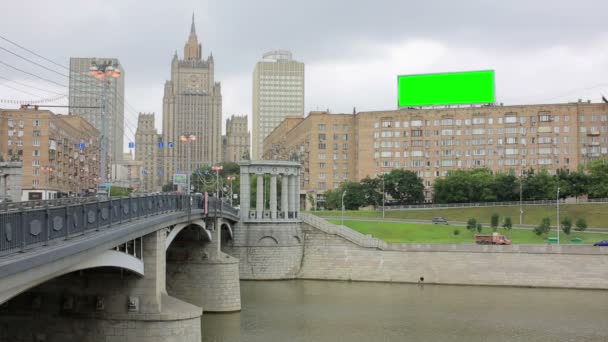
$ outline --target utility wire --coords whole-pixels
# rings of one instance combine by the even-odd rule
[[[42,56],[31,50],[22,46],[15,42],[10,40],[5,37],[1,35],[0,34],[0,39],[1,39],[10,43],[42,59],[62,68],[69,70],[69,68],[53,61],[43,56]]]

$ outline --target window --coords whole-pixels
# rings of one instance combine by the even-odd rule
[[[454,130],[452,129],[444,129],[441,131],[441,135],[446,136],[453,136],[454,134]]]
[[[326,134],[322,133],[324,134],[318,134],[318,139],[321,140],[325,140],[326,138]]]
[[[441,121],[441,125],[453,125],[453,119],[442,119]]]
[[[35,127],[39,127],[40,125],[40,120],[33,120],[33,126]]]
[[[381,153],[381,157],[385,158],[390,157],[394,156],[393,155],[393,152],[389,151],[384,151],[382,152]]]
[[[321,190],[325,190],[326,186],[326,183],[324,182],[319,182],[318,185],[318,189]]]
[[[326,158],[326,154],[324,153],[319,153],[318,158],[318,159],[323,160]]]
[[[476,128],[471,131],[473,131],[472,134],[476,135],[485,134],[485,129],[483,128]]]
[[[36,159],[32,160],[32,166],[40,166],[40,161]]]
[[[325,163],[319,163],[319,167],[320,169],[324,169],[326,165]]]
[[[479,124],[484,124],[485,122],[485,118],[481,117],[474,117],[472,121],[474,125]]]
[[[38,130],[34,130],[33,132],[33,136],[36,137],[40,137],[41,132]]]
[[[539,115],[539,122],[549,122],[551,121],[551,117],[552,116],[544,114],[546,115]]]
[[[387,121],[382,121],[382,127],[385,128],[391,128],[392,126],[392,121],[386,120]]]
[[[319,143],[318,146],[319,149],[326,149],[326,144],[324,143]]]
[[[319,124],[318,127],[319,131],[325,131],[326,127],[326,125],[324,124]]]
[[[33,150],[32,152],[32,156],[38,157],[39,155],[40,157],[40,151],[38,150]]]
[[[414,127],[419,127],[423,125],[422,120],[412,120],[411,122],[411,126]],[[405,124],[404,127],[407,127]]]
[[[518,149],[514,148],[508,148],[506,149],[505,150],[505,155],[514,155],[518,154]]]
[[[441,166],[445,167],[449,167],[453,166],[453,160],[442,160],[441,162]]]
[[[508,116],[504,118],[504,122],[507,123],[517,123],[517,117],[515,116]]]
[[[343,143],[343,149],[348,149],[348,143]]]
[[[326,178],[326,174],[322,172],[323,173],[319,173],[319,179],[324,179]]]
[[[411,156],[414,157],[422,157],[424,154],[424,152],[420,150],[414,150],[416,151],[411,151]]]
[[[32,182],[32,186],[35,187],[39,186],[39,180],[37,179],[33,179]]]

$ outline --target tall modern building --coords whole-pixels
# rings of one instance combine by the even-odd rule
[[[223,161],[228,162],[237,162],[243,159],[247,155],[249,155],[250,138],[250,134],[248,130],[247,116],[234,116],[234,115],[226,120],[226,134],[224,138],[224,142],[223,153],[224,151]]]
[[[135,161],[141,162],[141,168],[139,177],[140,183],[139,189],[145,192],[160,191],[162,186],[161,177],[163,173],[159,163],[159,155],[162,151],[159,147],[159,142],[161,138],[157,132],[154,123],[154,113],[139,113],[137,128],[135,134]]]
[[[165,83],[163,103],[163,128],[162,133],[164,146],[164,175],[165,183],[171,179],[173,174],[187,171],[188,153],[193,164],[212,164],[220,162],[222,157],[221,110],[222,106],[221,85],[214,78],[214,62],[212,54],[206,60],[202,59],[202,47],[197,38],[193,15],[190,34],[184,48],[184,59],[179,59],[176,51],[173,57],[171,65],[171,79]],[[180,142],[180,135],[194,135],[197,140],[186,142]]]
[[[283,120],[287,116],[304,116],[304,88],[305,84],[304,63],[293,60],[291,52],[287,51],[272,51],[263,55],[263,60],[256,64],[253,74],[253,109],[252,128],[253,132],[252,151],[252,159],[261,159],[263,152],[263,141]]]
[[[121,161],[123,156],[124,118],[124,84],[125,72],[118,59],[112,58],[89,58],[71,57],[70,62],[69,103],[71,114],[79,115],[85,119],[101,132],[102,131],[101,112],[101,103],[103,88],[101,81],[89,75],[89,70],[93,63],[101,63],[107,61],[117,66],[121,71],[121,76],[117,78],[109,78],[110,85],[107,94],[107,106],[106,110],[107,120],[107,131],[108,135],[107,144],[109,158],[107,165],[117,164]],[[87,107],[99,107],[97,108],[85,108]]]

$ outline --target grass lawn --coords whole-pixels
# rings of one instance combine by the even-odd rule
[[[491,216],[494,212],[499,214],[501,224],[505,216],[510,216],[512,220],[513,224],[519,224],[519,206],[503,206],[498,207],[457,208],[441,209],[423,209],[392,211],[385,211],[385,218],[411,219],[430,220],[432,217],[439,216],[445,217],[448,221],[458,221],[465,222],[470,218],[476,218],[478,222],[489,225]],[[586,219],[589,228],[608,228],[608,204],[574,204],[572,205],[560,205],[560,216],[562,220],[567,215],[573,220],[573,228],[577,218],[582,217]],[[524,206],[523,224],[534,225],[538,225],[541,221],[543,217],[550,217],[552,225],[555,225],[556,215],[556,206],[534,205]],[[345,211],[345,216],[352,217],[381,217],[381,212],[361,210],[359,211]],[[341,216],[341,211],[313,211],[314,214],[320,216]]]
[[[458,227],[446,225],[421,224],[413,223],[381,222],[360,221],[351,220],[344,220],[345,225],[355,230],[364,234],[370,234],[378,238],[388,242],[407,243],[474,243],[474,235],[464,227]],[[509,232],[499,228],[498,232],[505,235],[515,243],[547,243],[547,237],[540,237],[534,234],[532,230],[514,229]],[[582,243],[593,243],[602,240],[608,239],[608,233],[595,233],[575,232],[573,231],[570,235],[560,234],[561,244],[568,243],[575,237],[579,237],[585,241]],[[489,234],[492,232],[491,228],[487,227],[483,229],[483,234]],[[328,220],[335,224],[340,224],[340,220]],[[459,235],[452,234],[456,228],[460,231]],[[549,236],[556,236],[556,232],[553,230]]]

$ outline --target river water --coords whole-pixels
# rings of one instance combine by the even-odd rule
[[[202,320],[203,341],[418,341],[574,341],[608,341],[608,291],[514,288],[502,287],[454,286],[350,282],[292,280],[294,281],[241,281],[242,312],[226,314],[204,314]]]

